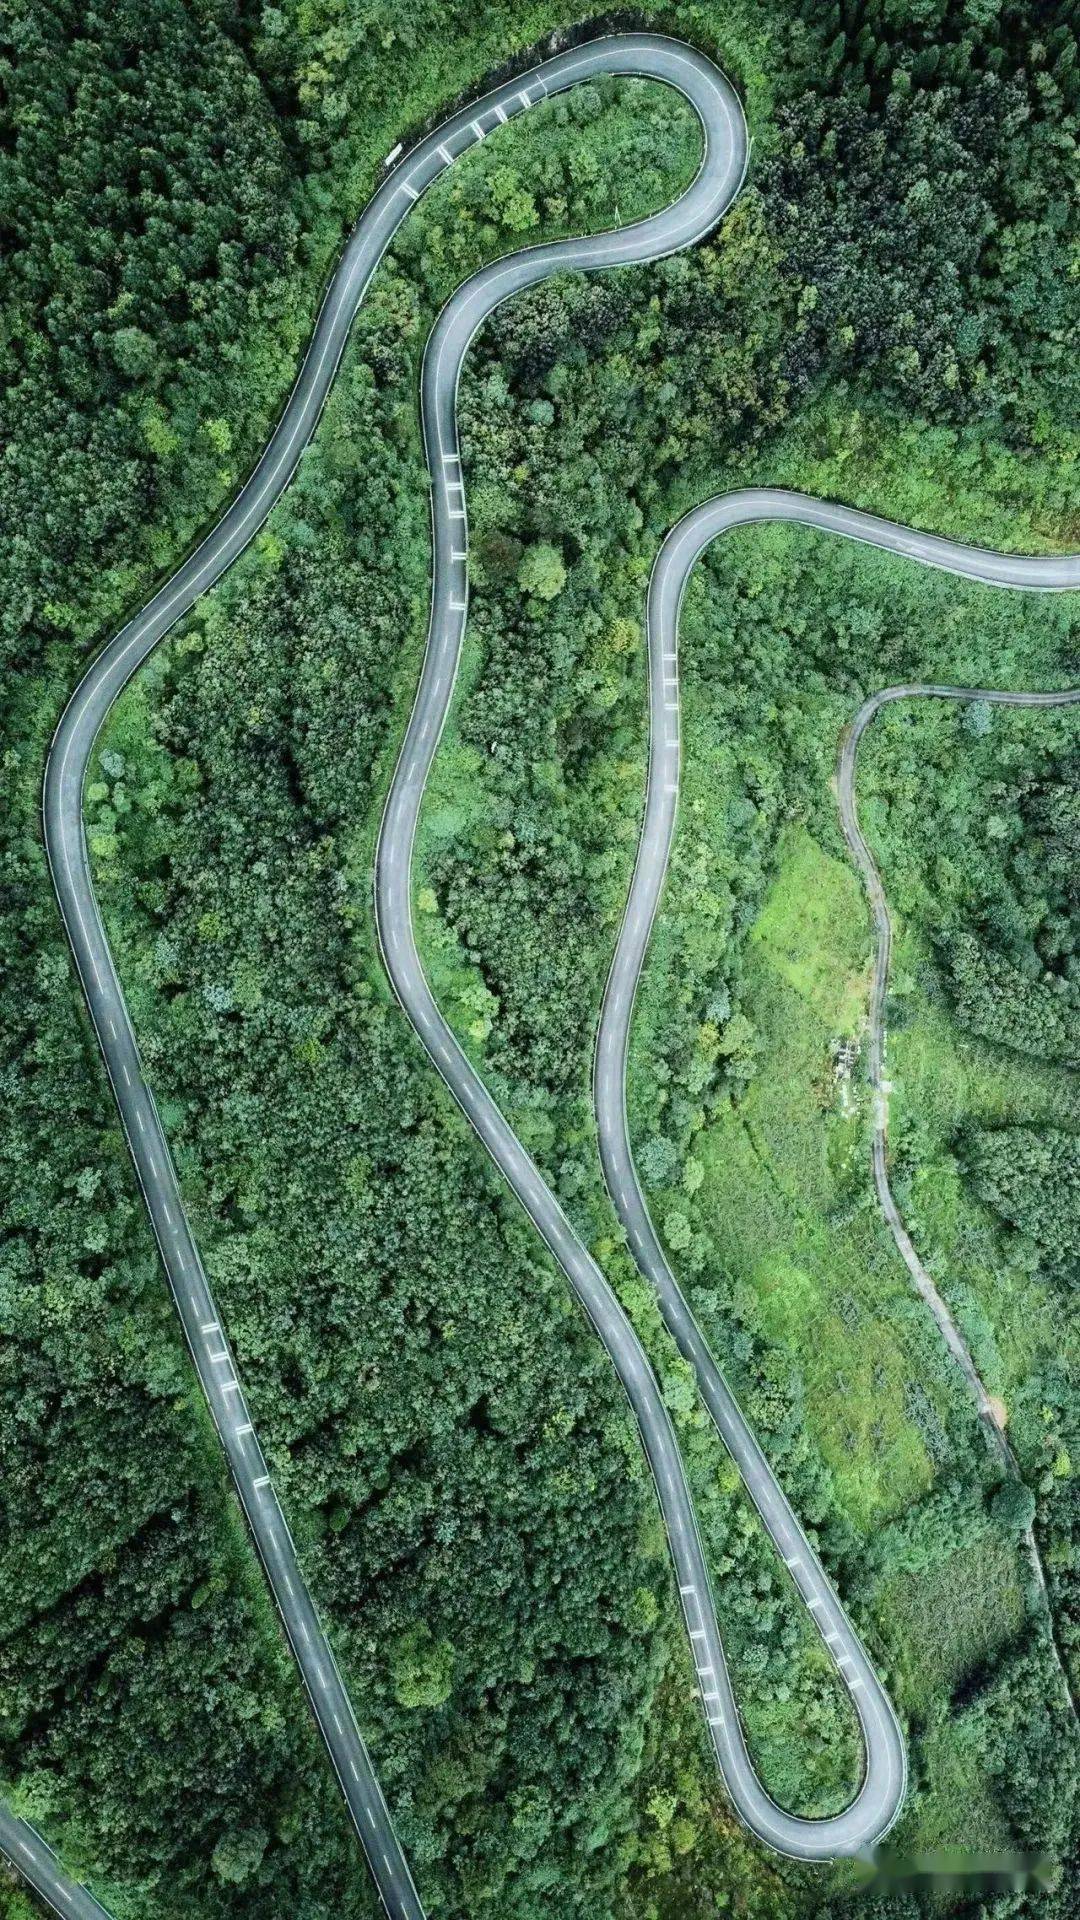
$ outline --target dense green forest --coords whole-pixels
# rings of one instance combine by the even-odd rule
[[[927,709],[888,717],[866,766],[867,803],[904,927],[890,1010],[893,1069],[900,1087],[894,1161],[907,1216],[937,1258],[984,1377],[1006,1406],[1012,1439],[1037,1502],[1058,1636],[1076,1692],[1080,1684],[1080,1514],[1072,1466],[1080,1440],[1077,1395],[1080,1362],[1072,1304],[1078,1261],[1080,1089],[1069,1031],[1076,1023],[1076,883],[1069,836],[1076,806],[1077,722],[1073,714],[1019,713],[975,705],[961,713]],[[1076,640],[1064,653],[1062,679],[1077,677]],[[935,768],[929,807],[924,769]]]
[[[317,441],[268,530],[124,697],[87,794],[94,862],[141,1043],[276,1479],[432,1914],[672,1916],[839,1911],[846,1882],[773,1863],[731,1821],[703,1741],[655,1507],[626,1412],[591,1334],[425,1065],[388,994],[372,936],[369,863],[378,811],[416,674],[427,609],[428,516],[414,395],[419,352],[436,306],[481,257],[663,202],[695,165],[688,115],[654,88],[607,86],[550,105],[475,153],[416,211],[368,299]],[[40,778],[50,732],[79,667],[228,499],[280,409],[333,256],[392,143],[564,19],[552,5],[75,5],[43,0],[10,14],[0,49],[5,448],[4,1184],[0,1770],[15,1798],[120,1915],[367,1915],[375,1905],[201,1412],[67,962],[39,841]],[[1075,544],[1077,24],[1070,6],[701,3],[641,15],[714,51],[744,90],[756,142],[750,187],[713,242],[648,270],[545,286],[496,316],[461,388],[476,613],[459,698],[426,811],[418,906],[442,1000],[639,1319],[681,1426],[753,1743],[774,1792],[809,1809],[843,1801],[858,1769],[851,1723],[620,1247],[598,1180],[587,1092],[592,1031],[638,825],[644,765],[641,611],[651,554],[678,510],[719,486],[772,477],[986,541]],[[1074,678],[1077,622],[1067,603],[1001,600],[802,536],[747,534],[708,560],[686,601],[687,784],[670,896],[644,991],[631,1079],[635,1145],[673,1260],[895,1694],[912,1738],[913,1789],[899,1845],[1018,1845],[1050,1856],[1047,1891],[980,1908],[1065,1916],[1078,1765],[1040,1606],[971,1412],[872,1215],[861,1089],[839,1110],[830,1049],[861,1020],[868,935],[827,787],[839,732],[869,687],[915,672],[1027,685]],[[1062,1335],[1076,1263],[1075,720],[904,712],[877,724],[864,769],[887,882],[905,924],[892,1025],[901,1188],[924,1253],[937,1253],[1037,1495],[1060,1643],[1077,1655],[1077,1357]]]

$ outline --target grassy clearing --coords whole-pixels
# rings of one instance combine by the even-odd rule
[[[837,1497],[856,1526],[866,1534],[930,1486],[936,1421],[945,1416],[931,1383],[921,1429],[912,1419],[907,1393],[913,1357],[905,1336],[909,1295],[872,1209],[862,1204],[867,1139],[861,1105],[854,1096],[843,1113],[831,1066],[836,1040],[857,1032],[864,1018],[868,943],[857,883],[846,867],[828,856],[803,829],[785,835],[778,850],[778,871],[749,939],[743,1005],[758,1035],[757,1070],[744,1098],[705,1129],[696,1152],[705,1165],[708,1223],[724,1266],[750,1289],[765,1336],[798,1359],[809,1427],[835,1482]]]
[[[709,981],[708,939],[728,972],[730,929],[754,894],[753,862],[747,850],[748,790],[754,793],[766,856],[758,872],[758,912],[737,931],[741,1074],[693,1135],[692,1156],[704,1169],[695,1218],[714,1257],[688,1290],[740,1390],[740,1361],[760,1341],[783,1358],[829,1492],[823,1510],[843,1520],[828,1536],[844,1562],[848,1590],[913,1734],[913,1791],[901,1836],[919,1844],[1007,1844],[1011,1825],[981,1759],[974,1698],[1000,1654],[1025,1635],[1029,1597],[1024,1564],[1012,1545],[984,1523],[976,1487],[987,1470],[971,1407],[879,1221],[872,1193],[865,1092],[857,1066],[849,1087],[838,1087],[832,1068],[837,1041],[864,1029],[871,943],[865,903],[838,836],[830,784],[839,731],[865,690],[901,674],[977,664],[1006,684],[1054,683],[1069,622],[1056,609],[1035,643],[987,599],[870,560],[866,614],[852,597],[865,561],[840,563],[849,607],[871,633],[894,580],[900,624],[924,638],[918,665],[894,654],[843,700],[816,680],[817,655],[781,718],[766,689],[741,709],[749,722],[735,752],[724,745],[715,715],[731,698],[726,636],[713,654],[699,642],[727,620],[708,590],[689,609],[685,639],[685,789],[672,880],[650,962],[634,1044],[631,1094],[638,1148],[664,1120],[663,1061],[673,1059],[693,973]],[[925,996],[925,940],[901,922],[894,977],[920,1004],[889,1051],[898,1133],[914,1138],[924,1167],[912,1188],[921,1249],[941,1235],[939,1270],[965,1256],[969,1272],[949,1293],[994,1386],[1026,1369],[1031,1399],[1052,1356],[1048,1300],[1030,1276],[1003,1274],[993,1232],[932,1140],[950,1137],[967,1116],[1076,1114],[1066,1075],[1001,1055],[956,1033],[940,995]],[[743,594],[731,658],[740,688],[753,671],[755,603],[799,558],[804,537],[765,533],[726,573],[726,595]],[[910,744],[903,764],[881,762],[880,793],[907,781],[912,808],[925,806],[928,781],[912,778]],[[973,1489],[947,1514],[941,1491],[959,1475]],[[769,759],[771,730],[778,763],[799,767],[787,790]],[[1042,1419],[1041,1448],[1059,1448],[1058,1437]],[[658,1188],[651,1198],[662,1220],[669,1193]],[[994,1357],[995,1333],[1013,1357]],[[808,825],[779,825],[792,811]]]
[[[951,1015],[932,943],[964,882],[963,849],[1000,835],[1003,799],[1012,781],[1057,759],[1066,764],[1077,726],[1070,714],[998,712],[986,741],[965,740],[966,751],[955,756],[947,786],[937,781],[917,797],[908,773],[914,749],[939,764],[956,730],[956,716],[935,702],[912,702],[875,725],[866,767],[875,845],[887,890],[904,914],[893,974],[900,988],[897,1023],[890,1040],[890,1075],[894,1082],[892,1139],[899,1170],[898,1193],[914,1238],[961,1325],[986,1384],[1004,1403],[1014,1449],[1039,1502],[1040,1537],[1055,1596],[1059,1641],[1076,1667],[1066,1586],[1060,1584],[1076,1561],[1067,1533],[1078,1444],[1070,1410],[1080,1369],[1080,1335],[1074,1314],[1063,1310],[1062,1289],[1040,1268],[1034,1247],[1020,1234],[1005,1234],[972,1190],[963,1166],[964,1130],[1014,1124],[1080,1130],[1080,1075],[1067,1068],[1035,1060],[961,1029]]]
[[[867,983],[866,943],[858,931],[858,882],[851,872],[826,858],[808,833],[792,832],[778,856],[778,872],[752,931],[751,945],[763,949],[762,960],[792,988],[816,1019],[839,1037],[855,1034],[864,1019]]]
[[[875,1610],[887,1621],[898,1691],[917,1733],[909,1829],[916,1819],[920,1845],[930,1848],[962,1844],[971,1850],[1008,1848],[1012,1838],[1006,1812],[986,1777],[976,1741],[969,1737],[966,1721],[968,1697],[982,1675],[1024,1629],[1026,1603],[1015,1555],[990,1528],[982,1527],[955,1549],[930,1554],[913,1571],[879,1581],[874,1597]]]
[[[1024,1596],[1017,1578],[1016,1558],[992,1529],[984,1526],[952,1551],[942,1553],[928,1566],[880,1582],[878,1601],[895,1617],[898,1660],[910,1698],[918,1711],[931,1712],[935,1701],[952,1697],[982,1665],[1004,1650],[1023,1624]]]
[[[981,1775],[977,1752],[965,1738],[958,1703],[965,1686],[1023,1626],[1025,1599],[1018,1555],[986,1527],[958,1549],[932,1519],[918,1534],[917,1567],[896,1577],[866,1578],[868,1567],[902,1556],[911,1520],[955,1455],[957,1425],[965,1424],[967,1408],[871,1201],[864,1101],[856,1091],[843,1104],[831,1072],[835,1041],[859,1028],[865,1016],[867,933],[861,896],[851,872],[798,827],[781,838],[776,876],[748,939],[741,1005],[759,1035],[756,1071],[744,1097],[703,1130],[693,1150],[705,1169],[703,1211],[731,1290],[727,1310],[709,1311],[711,1288],[694,1297],[721,1353],[732,1345],[732,1328],[753,1326],[797,1371],[805,1427],[827,1471],[832,1499],[858,1537],[850,1564],[861,1607],[899,1708],[916,1733],[915,1788],[903,1829],[924,1844],[1008,1844],[1008,1823]]]
[[[673,878],[657,929],[634,1036],[629,1098],[638,1148],[669,1127],[664,1115],[685,1102],[686,1070],[672,1050],[711,973],[737,948],[746,1075],[737,1100],[712,1105],[675,1177],[651,1189],[681,1279],[695,1269],[681,1242],[689,1214],[710,1251],[687,1286],[699,1317],[783,1473],[793,1481],[916,1736],[914,1792],[904,1832],[932,1844],[978,1831],[998,1843],[1007,1828],[964,1720],[963,1685],[1023,1622],[1023,1571],[1012,1548],[994,1540],[977,1598],[957,1588],[956,1533],[933,1504],[941,1481],[958,1473],[975,1524],[986,1463],[971,1406],[878,1218],[870,1184],[865,1104],[858,1075],[839,1089],[833,1075],[834,1045],[864,1025],[870,945],[864,901],[841,848],[829,786],[839,733],[866,688],[915,670],[1027,684],[1040,671],[1052,677],[1070,617],[1059,608],[1042,633],[992,596],[799,530],[769,528],[733,538],[714,579],[692,583],[686,615],[685,780]],[[905,436],[869,438],[857,412],[813,419],[774,453],[769,477],[880,508],[899,498],[912,521],[1021,545],[1041,544],[1022,463],[999,461],[993,473],[948,435],[961,475],[951,492],[913,476]],[[464,685],[441,752],[425,825],[425,856],[500,817],[486,762],[460,730],[466,700],[493,680],[481,592]],[[765,1778],[782,1799],[804,1803],[829,1778],[789,1717],[761,1698],[722,1579],[717,1591],[752,1741]],[[596,999],[636,837],[634,800],[644,728],[615,730],[600,781],[610,831],[587,981]],[[482,960],[430,911],[424,946],[446,1008],[498,1087],[500,1007],[486,992]],[[897,1587],[878,1582],[879,1562],[925,1512],[918,1582],[953,1597],[957,1659],[922,1672],[916,1653],[927,1628]],[[588,1149],[588,1052],[582,1049],[575,1107],[561,1113],[511,1076],[499,1089],[550,1171],[563,1172],[567,1155]],[[748,1347],[767,1349],[795,1400],[797,1441],[770,1431],[771,1410],[742,1363]],[[690,1430],[688,1448],[704,1513],[715,1512],[717,1495],[740,1508],[733,1477]],[[789,587],[820,567],[839,615],[817,628]],[[810,828],[789,827],[747,868],[745,820],[757,808],[765,822],[804,817]],[[593,1243],[611,1259],[607,1209],[586,1176],[567,1192],[581,1220],[603,1224]],[[662,1372],[670,1364],[665,1342],[632,1285],[622,1288]],[[702,630],[729,635],[732,598],[748,644],[693,658]],[[727,714],[743,700],[750,740],[727,745]],[[784,649],[810,634],[808,658],[793,671]],[[763,638],[777,595],[784,597],[774,642]],[[679,502],[717,487],[715,473],[707,485],[681,483]],[[813,1639],[792,1660],[796,1672],[813,1668]],[[839,692],[835,677],[843,655],[852,680]],[[743,1595],[754,1578],[749,1560],[737,1572]],[[510,900],[505,915],[526,917],[529,903]],[[627,677],[640,686],[640,656],[627,663]],[[834,1748],[832,1794],[844,1773]],[[616,787],[630,804],[610,810]]]

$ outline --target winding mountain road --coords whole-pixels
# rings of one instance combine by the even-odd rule
[[[331,280],[293,392],[253,473],[222,519],[185,563],[95,659],[74,692],[57,729],[44,774],[43,815],[46,850],[63,920],[168,1280],[196,1369],[314,1712],[383,1903],[395,1920],[420,1920],[423,1908],[296,1555],[206,1273],[187,1220],[170,1152],[142,1063],[93,890],[82,815],[83,789],[95,741],[121,690],[154,648],[248,545],[287,486],[317,425],[357,308],[388,245],[427,187],[458,157],[543,98],[606,73],[642,77],[668,84],[686,96],[701,121],[704,149],[700,171],[686,192],[655,218],[610,235],[530,251],[497,269],[503,296],[561,267],[587,268],[653,258],[701,239],[714,226],[740,184],[748,147],[738,96],[711,61],[689,48],[656,35],[605,37],[560,53],[453,114],[394,165],[358,220]],[[0,1806],[0,1849],[54,1911],[84,1919],[103,1910],[88,1891],[64,1875],[49,1847],[31,1825]],[[453,619],[465,594],[462,493],[459,468],[440,465],[433,491],[439,589]],[[453,416],[454,392],[447,386],[439,402],[447,419]],[[430,381],[435,363],[429,353],[424,376]]]
[[[721,535],[743,525],[784,522],[831,533],[985,584],[1040,593],[1080,588],[1080,555],[1029,556],[997,553],[906,528],[869,513],[776,488],[734,490],[695,507],[673,528],[660,549],[650,583],[647,614],[650,716],[650,758],[645,813],[635,870],[601,1015],[593,1083],[601,1155],[607,1184],[640,1268],[655,1286],[668,1328],[695,1369],[706,1403],[733,1452],[752,1441],[670,1272],[639,1188],[632,1160],[625,1111],[625,1076],[633,1002],[665,876],[674,830],[680,766],[677,633],[680,607],[690,573],[706,548]],[[843,742],[837,776],[842,828],[871,900],[876,936],[870,1031],[870,1076],[875,1095],[874,1173],[879,1199],[905,1261],[971,1386],[983,1418],[996,1427],[990,1403],[966,1348],[902,1226],[888,1183],[886,1164],[886,1092],[883,1075],[884,1017],[892,934],[881,880],[858,825],[853,785],[858,746],[866,727],[883,704],[920,694],[1014,706],[1057,707],[1080,701],[1080,691],[1020,692],[915,684],[885,689],[864,702]],[[791,1520],[769,1485],[750,1490],[773,1539]]]
[[[1080,556],[1004,555],[905,528],[874,515],[778,488],[732,490],[692,509],[665,539],[652,571],[647,606],[650,753],[645,810],[635,869],[602,1007],[594,1066],[594,1103],[604,1177],[637,1265],[655,1290],[664,1324],[694,1371],[705,1405],[740,1470],[750,1496],[854,1697],[867,1755],[864,1797],[877,1754],[903,1771],[903,1745],[886,1697],[789,1505],[678,1287],[649,1214],[631,1153],[625,1095],[630,1028],[634,1001],[665,879],[674,834],[681,762],[678,668],[678,617],[690,572],[716,538],[742,525],[784,522],[834,534],[986,584],[1030,591],[1060,591],[1080,588]],[[871,893],[877,929],[871,1071],[877,1101],[873,1168],[879,1197],[902,1254],[920,1265],[898,1214],[887,1179],[882,1080],[884,1002],[889,966],[889,920],[880,881],[857,824],[853,788],[856,748],[867,723],[885,702],[915,692],[1023,706],[1060,706],[1080,700],[1080,691],[1017,693],[922,686],[887,689],[864,704],[843,745],[839,784],[844,830]],[[927,1275],[931,1311],[939,1307],[952,1333],[949,1344],[982,1400],[985,1395],[968,1353]],[[717,1753],[729,1791],[733,1766],[739,1766],[739,1792],[734,1796],[744,1818],[753,1789],[743,1776],[743,1756]],[[856,1800],[839,1821],[847,1821],[860,1803]],[[813,1823],[822,1834],[834,1822]]]
[[[529,249],[479,273],[454,295],[431,334],[422,377],[423,426],[432,482],[433,568],[431,622],[420,687],[390,789],[375,861],[379,938],[397,995],[435,1065],[559,1262],[611,1355],[638,1423],[668,1534],[705,1713],[722,1776],[741,1818],[770,1846],[797,1859],[822,1860],[868,1847],[889,1828],[904,1798],[906,1749],[877,1675],[695,1325],[664,1260],[637,1182],[626,1133],[623,1086],[630,1012],[670,849],[679,780],[676,620],[685,578],[704,546],[727,526],[765,518],[799,519],[1001,585],[1074,586],[1080,578],[1080,560],[1009,559],[906,531],[850,510],[771,491],[738,493],[694,510],[664,543],[649,592],[651,750],[646,814],[629,903],[604,1004],[597,1051],[596,1098],[605,1173],[638,1261],[658,1291],[668,1325],[696,1368],[702,1392],[852,1697],[863,1730],[865,1769],[859,1793],[845,1812],[824,1821],[801,1820],[776,1807],[754,1774],[734,1702],[695,1515],[670,1418],[638,1338],[607,1283],[443,1020],[425,979],[413,938],[410,887],[412,851],[422,794],[452,695],[467,611],[467,520],[456,426],[456,392],[462,361],[475,330],[500,301],[560,269],[588,270],[657,258],[705,237],[731,202],[743,178],[748,148],[741,108],[729,83],[702,54],[657,36],[628,34],[594,41],[561,54],[455,114],[403,158],[376,192],[354,230],[331,282],[293,394],[249,482],[203,544],[92,663],[62,716],[46,768],[43,805],[45,840],[60,909],[168,1279],[196,1369],[318,1723],[386,1911],[397,1920],[422,1920],[422,1905],[297,1559],[194,1239],[94,897],[82,817],[83,788],[95,740],[118,694],[151,651],[248,544],[287,485],[318,420],[358,304],[394,233],[428,185],[466,149],[545,96],[605,72],[647,77],[678,88],[696,109],[704,131],[704,160],[694,183],[665,211],[617,232]],[[0,1808],[0,1848],[55,1912],[91,1920],[105,1909],[65,1874],[32,1826]]]

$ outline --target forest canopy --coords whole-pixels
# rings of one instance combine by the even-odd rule
[[[292,489],[240,564],[134,683],[112,722],[85,798],[93,866],[144,1057],[283,1501],[424,1896],[447,1918],[693,1920],[721,1906],[792,1920],[842,1896],[751,1847],[721,1797],[698,1719],[656,1510],[625,1408],[590,1331],[424,1063],[387,991],[371,926],[370,850],[418,667],[428,601],[428,509],[414,394],[426,328],[452,287],[484,257],[662,203],[696,164],[695,129],[668,95],[593,86],[502,131],[419,207],[371,289],[318,435]],[[85,661],[178,562],[247,473],[287,394],[330,267],[390,148],[567,23],[549,2],[36,3],[10,12],[0,46],[3,391],[4,929],[0,1435],[0,1768],[15,1801],[115,1910],[185,1920],[372,1913],[375,1903],[201,1408],[63,944],[40,841],[40,773],[56,718]],[[1075,544],[1077,24],[1074,7],[893,0],[697,3],[644,16],[716,54],[745,93],[755,144],[749,186],[717,236],[651,269],[547,284],[499,313],[476,345],[460,394],[473,556],[469,655],[425,818],[417,912],[440,999],[637,1318],[680,1425],[754,1753],[777,1796],[813,1811],[844,1802],[859,1772],[850,1713],[636,1280],[598,1183],[588,1095],[595,1012],[635,843],[645,761],[640,621],[649,564],[665,529],[694,498],[750,478],[805,486],[969,538],[1033,547]],[[822,1103],[835,1019],[801,913],[808,892],[851,980],[865,963],[858,895],[844,893],[828,787],[837,735],[869,687],[914,669],[1067,679],[1078,658],[1071,611],[1001,605],[761,536],[703,567],[686,602],[688,770],[676,870],[637,1029],[630,1101],[641,1166],[679,1273],[899,1702],[913,1744],[912,1801],[900,1843],[1046,1850],[1050,1890],[986,1900],[987,1912],[1065,1920],[1077,1774],[1045,1628],[968,1406],[895,1274],[867,1209],[868,1167]],[[919,938],[919,997],[1010,1075],[1075,1067],[1075,740],[1061,732],[986,802],[996,740],[978,717],[922,771],[903,758],[879,796],[903,906]],[[941,1127],[959,1244],[997,1252],[1017,1301],[1044,1270],[1068,1303],[1079,1124],[1061,1080],[1013,1126],[987,1109]],[[1076,1612],[1078,1393],[1070,1352],[1052,1364],[1040,1332],[1013,1397],[1062,1617]],[[977,749],[961,844],[980,849],[970,888],[916,820]],[[901,1136],[909,1192],[919,1201],[920,1136]]]

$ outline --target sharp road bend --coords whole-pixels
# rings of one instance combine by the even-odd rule
[[[188,1223],[171,1158],[94,897],[82,816],[83,789],[95,739],[123,687],[160,641],[248,545],[287,486],[317,425],[358,306],[388,245],[423,193],[460,155],[548,96],[605,73],[649,78],[677,89],[696,111],[704,135],[701,168],[686,192],[657,216],[613,234],[530,251],[492,270],[499,299],[561,268],[590,268],[654,259],[700,240],[714,227],[741,184],[748,148],[741,106],[729,82],[704,55],[664,37],[632,34],[601,38],[568,50],[519,75],[453,114],[390,169],[354,227],[329,286],[292,395],[252,475],[216,527],[173,576],[93,661],[63,714],[48,757],[43,798],[45,844],[61,913],[169,1283],[199,1378],[312,1706],[384,1907],[393,1920],[422,1920],[424,1910],[301,1569],[259,1442],[235,1361]],[[457,456],[434,464],[435,585],[433,623],[455,636],[465,617],[464,494]],[[59,1913],[84,1917],[104,1911],[86,1890],[65,1876],[40,1834],[0,1808],[0,1846],[25,1880]],[[456,384],[455,333],[444,353],[428,354],[424,391],[452,433]],[[492,279],[479,276],[453,306],[469,335],[479,323]],[[401,936],[390,923],[391,952]]]
[[[357,307],[397,229],[430,184],[462,153],[547,96],[604,73],[650,78],[681,91],[702,122],[705,152],[695,182],[663,212],[615,232],[525,250],[478,274],[454,296],[432,332],[422,374],[423,426],[432,480],[433,568],[431,623],[421,683],[389,794],[375,862],[379,939],[396,993],[435,1065],[566,1273],[611,1354],[635,1414],[664,1515],[706,1716],[723,1778],[741,1818],[772,1848],[799,1859],[822,1860],[868,1847],[888,1829],[904,1798],[906,1749],[876,1675],[735,1404],[724,1391],[725,1437],[848,1686],[863,1728],[866,1767],[860,1793],[843,1814],[818,1822],[794,1818],[775,1806],[753,1773],[731,1692],[702,1547],[674,1433],[649,1364],[626,1315],[440,1016],[419,964],[410,915],[410,860],[422,792],[451,696],[467,611],[467,520],[456,427],[457,376],[472,334],[499,302],[550,274],[653,260],[705,238],[730,204],[742,183],[749,148],[736,92],[709,59],[679,42],[628,33],[586,42],[514,78],[451,116],[393,166],[359,218],[333,275],[292,395],[251,477],[211,534],[92,663],[62,716],[47,762],[43,800],[45,844],[63,920],[185,1336],[288,1638],[385,1910],[395,1920],[422,1920],[423,1907],[306,1583],[256,1435],[234,1358],[185,1214],[178,1183],[94,897],[82,817],[83,788],[95,741],[117,696],[151,651],[247,546],[294,475],[332,384]],[[836,508],[773,493],[736,495],[691,514],[664,546],[650,595],[652,746],[647,810],[631,901],[607,998],[597,1065],[597,1103],[615,1200],[636,1250],[651,1238],[657,1258],[647,1269],[687,1339],[693,1325],[652,1233],[625,1142],[623,1079],[630,1005],[667,859],[678,780],[677,706],[671,711],[676,614],[684,576],[709,538],[740,518],[800,518],[1004,585],[1074,585],[1080,563],[984,555]],[[29,1823],[0,1807],[0,1850],[55,1913],[90,1920],[107,1912],[87,1889],[64,1874],[49,1846]],[[706,1398],[724,1383],[698,1335],[693,1343]]]

